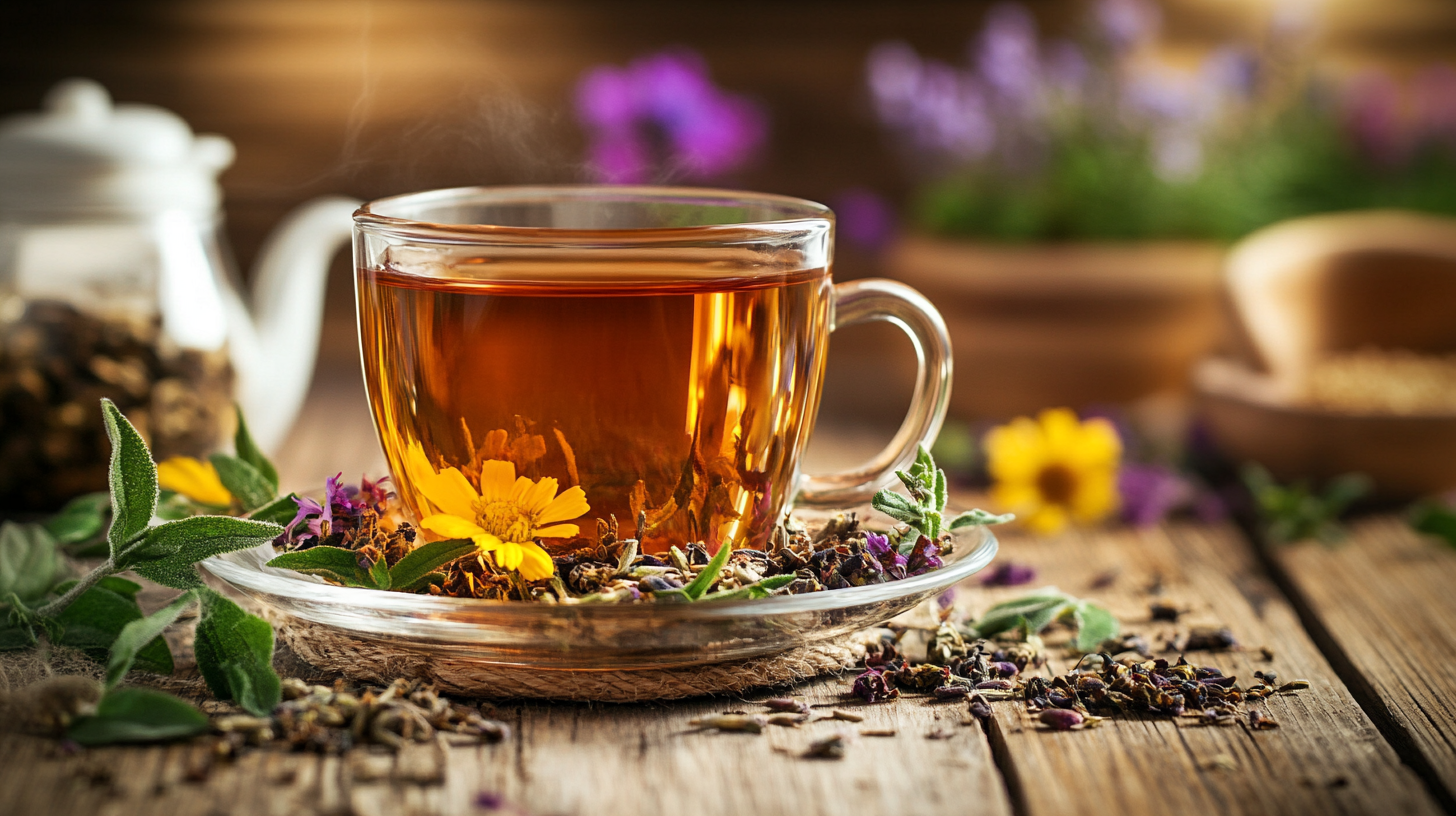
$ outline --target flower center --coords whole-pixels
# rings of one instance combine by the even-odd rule
[[[516,504],[507,500],[500,500],[489,502],[478,500],[473,508],[477,516],[479,526],[487,532],[507,542],[518,543],[526,543],[533,540],[534,519],[522,512]]]
[[[1037,475],[1036,482],[1037,489],[1048,503],[1060,505],[1069,505],[1076,491],[1078,482],[1077,474],[1066,464],[1058,462],[1045,465]]]

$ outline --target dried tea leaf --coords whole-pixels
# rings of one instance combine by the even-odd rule
[[[276,486],[254,466],[241,458],[220,453],[216,453],[209,457],[223,485],[242,505],[245,512],[259,508],[272,502],[276,496]]]
[[[233,700],[250,713],[260,716],[267,716],[281,699],[281,682],[271,666],[275,633],[266,621],[248,614],[231,601],[205,587],[198,592],[202,602],[202,616],[196,631],[195,649],[198,668],[209,688],[218,699]]]
[[[131,569],[143,576],[163,585],[179,589],[188,589],[203,586],[194,565],[208,557],[260,545],[282,534],[283,528],[275,523],[223,516],[195,516],[190,518],[163,523],[149,530],[142,543],[128,552],[126,558],[117,561],[117,567]]]
[[[141,651],[159,640],[166,649],[162,634],[196,599],[194,593],[189,591],[170,604],[149,616],[126,623],[111,646],[105,681],[107,689],[115,687],[131,669]]]
[[[62,565],[56,540],[43,526],[31,524],[21,524],[7,521],[0,525],[0,601],[13,595],[23,601],[30,601],[42,598],[61,575]]]
[[[109,470],[112,522],[107,535],[112,557],[116,559],[134,536],[146,529],[155,510],[159,494],[157,471],[146,443],[113,402],[103,398],[101,402],[104,423],[112,448]]]
[[[151,689],[129,687],[110,690],[102,697],[94,715],[77,720],[66,733],[67,738],[88,746],[122,743],[153,742],[184,738],[205,732],[210,725],[207,716],[190,704],[169,694]]]

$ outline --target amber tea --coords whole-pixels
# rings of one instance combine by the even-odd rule
[[[509,461],[520,478],[554,477],[562,490],[579,484],[591,511],[577,523],[583,535],[595,535],[597,518],[618,518],[624,535],[634,535],[639,513],[648,513],[646,544],[654,549],[694,541],[760,546],[794,486],[798,456],[812,428],[829,334],[830,284],[824,268],[769,276],[721,277],[701,268],[654,268],[651,277],[593,269],[590,281],[555,280],[534,285],[470,279],[466,265],[438,278],[383,268],[366,270],[360,289],[360,328],[373,412],[400,494],[418,515],[426,498],[411,478],[418,475],[418,451],[436,471],[453,466],[477,480],[483,461]],[[492,277],[522,278],[495,266]]]
[[[832,214],[821,204],[778,196],[715,190],[635,187],[525,187],[443,189],[375,201],[355,213],[357,286],[361,347],[372,411],[396,488],[428,538],[470,538],[501,567],[537,581],[555,570],[536,540],[559,552],[577,537],[593,540],[606,528],[654,553],[688,544],[764,548],[792,501],[847,508],[867,502],[939,427],[947,405],[951,361],[943,323],[925,298],[899,283],[871,280],[831,284]],[[876,319],[892,320],[909,334],[920,362],[911,413],[887,449],[860,469],[822,476],[801,475],[797,464],[813,427],[832,328]]]

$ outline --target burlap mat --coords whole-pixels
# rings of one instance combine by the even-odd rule
[[[381,641],[357,637],[333,628],[291,618],[274,621],[277,630],[295,655],[318,669],[356,679],[384,684],[397,678],[421,678],[434,682],[441,691],[469,697],[615,702],[665,700],[716,694],[739,694],[753,689],[795,683],[854,668],[865,655],[866,644],[877,637],[872,631],[801,647],[775,655],[735,662],[669,669],[585,671],[501,666],[408,649]]]

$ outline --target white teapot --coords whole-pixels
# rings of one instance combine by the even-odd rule
[[[156,106],[113,104],[105,89],[93,81],[74,79],[59,83],[46,97],[43,111],[0,119],[0,438],[0,466],[19,479],[28,469],[65,469],[36,441],[38,462],[6,461],[6,444],[24,446],[29,434],[60,436],[51,446],[62,453],[77,446],[64,433],[67,420],[79,425],[78,410],[96,411],[81,398],[107,390],[130,395],[142,428],[165,453],[205,453],[209,431],[191,415],[237,400],[260,447],[277,449],[305,398],[316,358],[328,267],[333,254],[350,238],[351,215],[360,203],[343,197],[320,198],[293,211],[265,243],[247,302],[240,296],[221,233],[221,193],[215,177],[234,159],[233,144],[219,135],[195,135],[181,118]],[[36,395],[44,415],[35,429],[23,429],[25,411],[5,413],[10,402]],[[66,453],[81,467],[90,451]],[[66,492],[69,482],[59,477],[52,490]],[[167,433],[181,434],[170,446]]]

